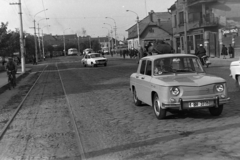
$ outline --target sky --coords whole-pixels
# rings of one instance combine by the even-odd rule
[[[83,36],[82,30],[86,29],[86,35],[90,35],[92,37],[98,37],[106,36],[108,33],[115,25],[114,20],[116,23],[117,33],[118,39],[123,39],[123,37],[127,38],[127,34],[126,30],[135,24],[137,15],[139,16],[140,20],[146,17],[148,13],[152,10],[155,12],[167,12],[167,9],[177,0],[21,0],[22,15],[23,23],[23,30],[28,33],[34,34],[34,18],[41,29],[40,32],[47,34],[57,35],[70,34],[78,34],[79,36]],[[8,23],[8,30],[14,30],[21,27],[20,26],[19,5],[14,5],[11,3],[18,3],[20,0],[0,0],[0,22]],[[126,12],[126,10],[130,10],[134,12]]]

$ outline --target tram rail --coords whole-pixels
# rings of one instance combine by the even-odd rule
[[[73,125],[77,141],[77,143],[79,150],[78,150],[80,155],[77,155],[81,157],[81,160],[86,160],[86,156],[85,155],[84,150],[80,133],[79,128],[78,130],[77,126],[73,110],[72,109],[69,99],[67,95],[63,81],[61,76],[60,71],[57,64],[59,63],[55,63],[56,70],[54,71],[57,72],[58,72],[59,77],[64,94],[68,107],[67,105],[70,115],[71,121]],[[17,107],[13,114],[5,125],[3,129],[1,130],[0,135],[0,141],[2,140],[9,127],[12,123],[17,115],[21,109],[24,103],[29,96],[33,89],[36,85],[43,74],[49,72],[47,69],[49,65],[48,63],[46,66],[46,67],[43,68],[43,70],[39,71],[40,74],[26,94],[20,103]],[[54,70],[49,70],[52,71]]]

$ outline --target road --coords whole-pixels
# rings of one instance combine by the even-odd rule
[[[44,64],[33,67],[31,74],[20,83],[15,91],[8,91],[0,96],[1,100],[5,97],[5,101],[0,103],[2,106],[0,116],[0,130],[7,121],[30,87],[41,73],[41,77],[29,96],[24,103],[22,108],[17,116],[0,142],[0,159],[60,159],[68,160],[77,159],[100,160],[152,160],[156,159],[167,160],[231,160],[240,159],[240,118],[239,114],[240,108],[239,90],[234,82],[229,76],[229,66],[219,66],[213,65],[206,69],[206,72],[225,78],[228,83],[229,95],[232,101],[225,106],[223,113],[220,117],[212,117],[207,110],[192,111],[186,114],[174,113],[168,113],[166,120],[156,120],[153,110],[150,106],[144,105],[137,107],[133,104],[132,96],[129,90],[129,78],[130,74],[136,71],[137,64],[136,60],[128,59],[113,58],[109,57],[109,62],[107,67],[102,66],[94,68],[90,67],[85,68],[79,63],[80,57],[59,57],[48,61]],[[77,132],[74,128],[74,122],[76,122]],[[71,110],[73,114],[73,119],[71,116]]]

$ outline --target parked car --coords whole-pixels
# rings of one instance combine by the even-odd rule
[[[237,61],[235,61],[231,62],[230,67],[230,73],[231,71],[230,75],[237,83],[240,88],[240,60]]]
[[[138,106],[144,103],[152,106],[155,114],[158,119],[165,119],[167,111],[172,110],[180,110],[180,111],[196,109],[209,109],[210,114],[214,116],[220,116],[223,110],[223,105],[229,102],[230,98],[228,97],[226,81],[225,79],[212,75],[207,74],[201,64],[200,60],[197,56],[193,55],[185,54],[161,54],[163,55],[158,55],[143,57],[139,62],[138,68],[136,73],[133,73],[130,77],[130,89],[133,95],[133,99],[136,106]]]
[[[81,61],[85,68],[87,66],[97,67],[98,65],[102,65],[107,66],[107,58],[103,57],[101,54],[97,53],[88,53],[87,55],[86,53]]]
[[[68,55],[71,56],[78,55],[78,50],[75,48],[71,48],[69,49],[68,50]]]

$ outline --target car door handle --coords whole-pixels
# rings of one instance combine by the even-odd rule
[[[141,79],[145,79],[145,77],[141,77]]]
[[[139,78],[139,76],[136,76],[136,78]]]

